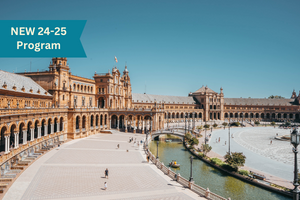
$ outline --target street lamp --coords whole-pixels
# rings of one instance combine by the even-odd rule
[[[157,154],[156,159],[159,159],[158,154],[158,149],[159,141],[157,141]]]
[[[190,132],[190,113],[188,113],[188,132]]]
[[[300,135],[299,133],[295,128],[291,134],[291,144],[294,146],[293,151],[295,155],[294,166],[294,180],[293,185],[296,187],[293,190],[293,200],[298,200],[299,198],[299,192],[300,192],[298,188],[299,185],[298,180],[298,174],[297,159],[297,155],[298,151],[297,150],[297,146],[299,145],[299,141]]]
[[[193,112],[193,123],[192,127],[194,128],[192,128],[194,131],[195,127],[195,112]]]
[[[185,135],[186,133],[186,122],[187,114],[185,112]]]
[[[168,126],[169,122],[168,113],[168,111],[166,117],[167,115],[167,130],[169,128],[169,124]]]
[[[206,130],[207,128],[206,123],[206,119],[205,122],[205,126],[204,124],[205,128],[205,146],[206,144],[206,136],[207,138],[206,134]]]
[[[228,152],[230,156],[230,111],[229,114],[229,120],[228,133]]]
[[[193,181],[192,172],[192,168],[193,156],[190,156],[191,167],[190,170],[190,179],[189,180],[190,182]]]

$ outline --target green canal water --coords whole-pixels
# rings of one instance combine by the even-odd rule
[[[193,178],[196,184],[204,188],[209,188],[209,190],[219,195],[227,198],[229,197],[233,200],[286,200],[290,199],[290,198],[274,193],[268,191],[244,182],[230,176],[218,170],[213,168],[202,161],[194,158],[193,165]],[[190,162],[189,158],[191,155],[184,147],[183,145],[175,142],[167,143],[163,142],[159,142],[159,146],[158,150],[159,154],[159,160],[167,166],[172,160],[176,160],[181,165],[180,169],[176,169],[172,168],[172,170],[189,180],[190,174]],[[157,148],[156,141],[152,141],[149,145],[150,145],[150,151],[156,156]]]

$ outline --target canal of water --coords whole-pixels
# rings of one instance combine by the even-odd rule
[[[202,161],[198,159],[193,159],[193,176],[194,182],[204,188],[209,188],[209,190],[217,194],[226,198],[230,197],[233,200],[286,200],[290,199],[290,198],[274,193],[268,191],[244,182],[230,176],[208,165]],[[184,147],[182,143],[173,142],[169,143],[163,142],[159,142],[158,153],[159,151],[159,160],[167,166],[172,160],[176,160],[181,165],[179,169],[171,169],[188,180],[189,180],[190,174],[190,160],[189,158],[191,155]],[[157,148],[156,141],[152,141],[149,145],[150,145],[150,151],[156,156]]]

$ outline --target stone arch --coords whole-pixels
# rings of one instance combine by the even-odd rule
[[[33,124],[32,121],[29,121],[27,124],[27,141],[30,141],[31,137],[31,128],[33,128]]]
[[[35,120],[34,127],[34,138],[37,138],[38,136],[38,127],[40,123],[39,120]]]
[[[77,131],[80,127],[80,117],[78,114],[75,119],[75,128]]]
[[[258,119],[259,117],[260,119],[259,114],[259,113],[256,113],[255,117]]]
[[[87,121],[86,117],[87,119],[86,115],[83,115],[82,118],[82,129],[85,129],[86,127],[86,122]]]
[[[23,122],[22,121],[19,125],[19,144],[22,144],[24,140],[23,130],[25,130],[25,123]]]
[[[249,118],[249,114],[247,113],[245,113],[245,118]]]
[[[47,125],[48,123],[48,134],[51,134],[51,125],[53,120],[51,119],[53,118],[48,118],[47,123],[48,121]]]
[[[253,118],[253,113],[250,113],[250,118]]]
[[[63,121],[64,123],[64,118],[62,117],[60,117],[59,122],[59,129],[60,131],[64,131],[64,124]]]
[[[224,113],[224,117],[227,118],[228,118],[228,113]]]
[[[267,113],[266,116],[267,119],[270,119],[270,113]]]
[[[0,144],[0,151],[5,151],[5,137],[3,136],[7,135],[8,129],[9,128],[5,125],[1,127],[1,131]]]
[[[181,118],[184,118],[184,113],[181,113]]]
[[[10,127],[10,142],[11,140],[10,145],[11,148],[15,147],[15,135],[17,128],[17,126],[14,122]]]
[[[95,121],[95,126],[98,127],[99,125],[99,116],[100,115],[96,114]]]
[[[235,118],[238,118],[238,113],[235,113]]]
[[[94,127],[94,115],[91,115],[90,118],[90,127]]]
[[[104,125],[103,124],[103,114],[100,114],[100,126]]]
[[[45,126],[47,123],[46,119],[42,119],[41,124],[41,136],[44,136],[45,134]]]
[[[263,113],[261,113],[261,118],[265,118],[265,114]]]
[[[58,119],[56,116],[54,119],[54,132],[57,132],[58,130]]]

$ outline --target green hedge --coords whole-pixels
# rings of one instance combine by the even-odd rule
[[[243,169],[239,170],[239,172],[238,173],[242,175],[247,176],[249,175],[249,171],[245,170],[241,170]]]

